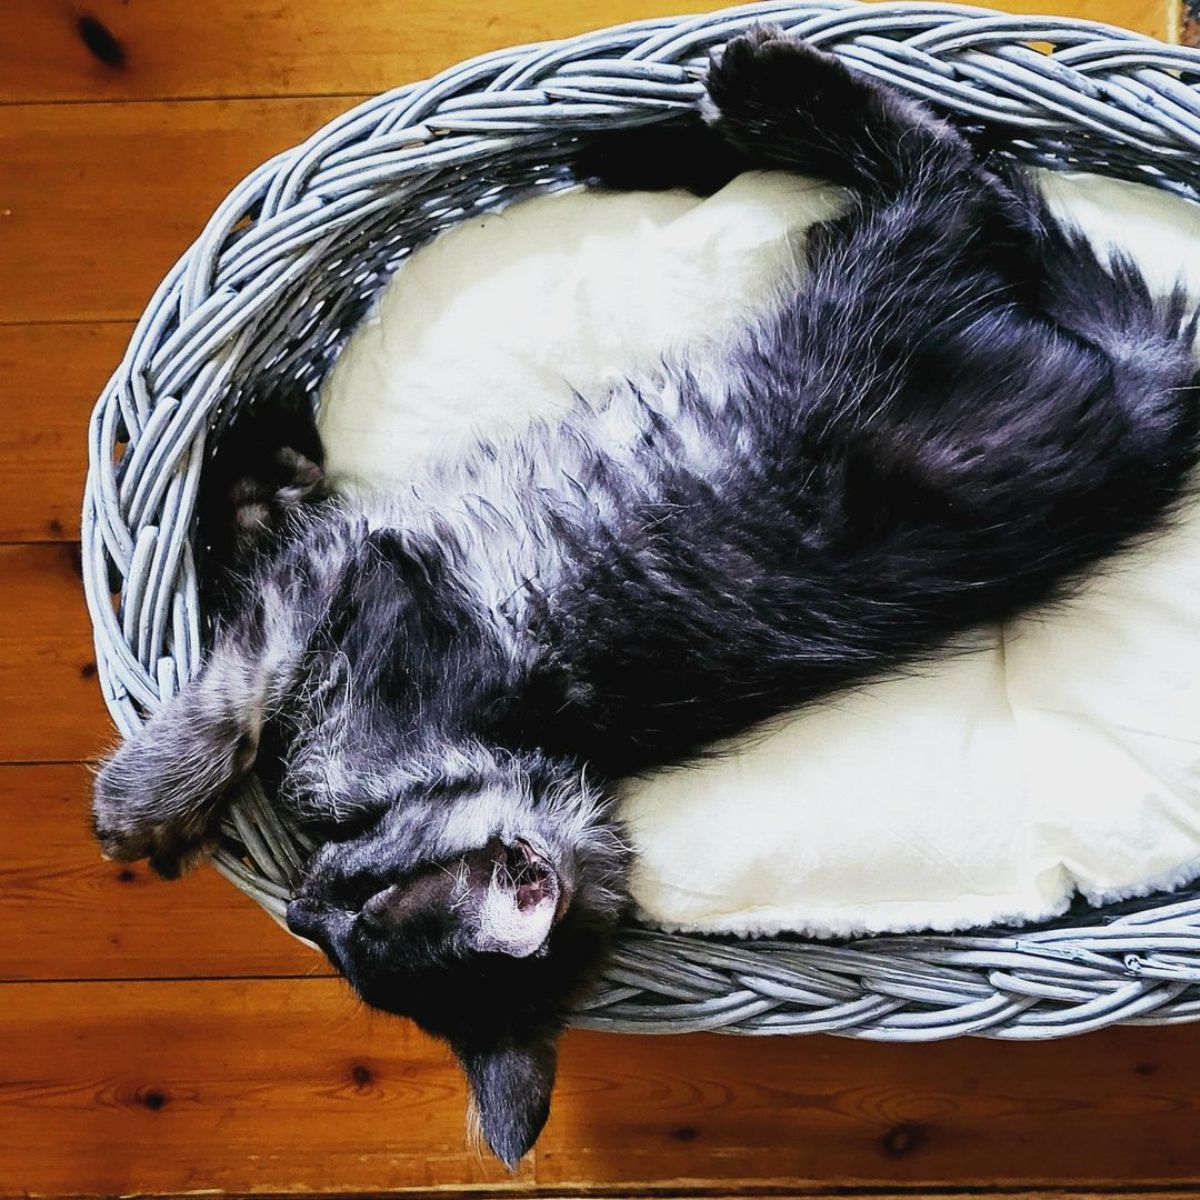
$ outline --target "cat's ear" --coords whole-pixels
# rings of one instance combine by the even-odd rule
[[[466,1073],[483,1137],[496,1155],[511,1171],[532,1147],[548,1118],[556,1070],[557,1055],[554,1036],[545,1035],[526,1041],[504,1041],[488,1048],[457,1046],[456,1051]]]

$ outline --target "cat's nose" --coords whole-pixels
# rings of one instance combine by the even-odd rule
[[[299,937],[315,940],[314,936],[321,926],[321,920],[318,909],[308,901],[301,899],[294,899],[288,906],[286,912],[286,923],[290,932]]]
[[[317,945],[339,965],[340,961],[339,947],[346,937],[350,924],[350,915],[306,898],[296,898],[289,903],[286,913],[286,921],[288,928],[293,934]]]

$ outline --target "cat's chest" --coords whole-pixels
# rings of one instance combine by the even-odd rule
[[[443,554],[450,584],[468,592],[506,640],[535,633],[540,616],[575,592],[571,585],[605,558],[635,546],[660,519],[669,482],[688,475],[718,490],[729,485],[732,470],[746,448],[748,432],[736,407],[725,403],[725,393],[713,383],[702,393],[670,379],[653,390],[629,384],[596,404],[581,403],[575,412],[552,424],[539,424],[507,443],[481,443],[456,462],[443,464],[405,486],[389,490],[352,493],[352,502],[362,510],[371,528],[395,531]]]

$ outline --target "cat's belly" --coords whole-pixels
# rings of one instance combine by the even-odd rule
[[[644,514],[662,511],[666,481],[684,474],[704,480],[714,492],[734,486],[754,437],[738,405],[727,403],[727,391],[719,371],[711,366],[702,378],[695,371],[617,388],[598,402],[583,401],[561,421],[537,425],[512,441],[480,443],[460,459],[436,465],[418,479],[390,490],[344,487],[345,500],[364,515],[371,529],[388,529],[440,549],[460,585],[469,590],[506,638],[522,635],[536,612],[552,605],[568,584],[614,546],[626,546],[640,531]]]

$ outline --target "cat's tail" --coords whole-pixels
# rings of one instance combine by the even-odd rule
[[[1098,351],[1111,366],[1114,399],[1126,416],[1134,448],[1168,466],[1182,453],[1185,458],[1194,453],[1200,409],[1194,391],[1197,381],[1197,332],[1200,312],[1182,279],[1167,288],[1153,289],[1141,266],[1122,248],[1098,249],[1079,228],[1052,218],[1044,207],[1037,243],[1040,260],[1041,311],[1072,336]]]
[[[1063,405],[1062,415],[1039,426],[1033,416],[1034,449],[1046,453],[1040,470],[1037,453],[1031,454],[1025,484],[1035,492],[1015,500],[1037,502],[1041,480],[1053,493],[1046,496],[1048,513],[1058,513],[1064,537],[1076,535],[1082,565],[1155,527],[1188,491],[1190,478],[1200,459],[1200,364],[1197,359],[1197,307],[1182,282],[1156,292],[1137,263],[1123,249],[1098,250],[1079,229],[1057,222],[1044,208],[1037,246],[1041,259],[1039,309],[1056,329],[1046,353],[1079,364],[1073,374],[1081,383],[1077,401]],[[1053,378],[1054,361],[1043,366],[1047,379]],[[1073,375],[1063,372],[1064,383],[1069,385]]]

